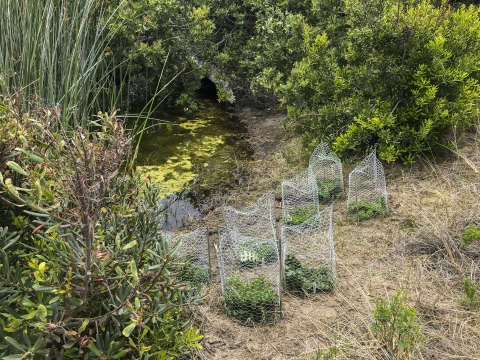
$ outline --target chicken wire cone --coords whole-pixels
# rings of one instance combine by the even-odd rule
[[[383,166],[376,156],[376,151],[372,151],[349,175],[349,187],[347,205],[348,212],[355,215],[360,220],[380,215],[385,215],[388,210],[386,184]]]
[[[299,294],[308,293],[327,292],[333,290],[336,280],[336,264],[333,237],[333,204],[328,207],[303,223],[299,225],[291,226],[283,225],[281,231],[282,256],[284,275],[284,281],[286,290],[290,292]]]
[[[344,188],[342,164],[341,161],[335,153],[322,141],[315,149],[310,157],[309,164],[312,170],[317,183],[319,201],[322,203],[328,203],[340,197],[344,194]]]
[[[241,235],[223,227],[218,227],[219,240],[218,257],[225,309],[228,316],[244,325],[251,326],[272,324],[280,319],[281,313],[280,290],[280,263],[277,244],[273,239],[261,240]]]
[[[272,239],[276,241],[276,236],[274,210],[274,195],[272,191],[261,196],[256,203],[242,209],[237,209],[227,206],[222,209],[222,212],[227,229],[241,235],[258,239]]]
[[[319,209],[319,201],[316,181],[311,167],[309,167],[293,178],[282,182],[281,186],[282,192],[282,207],[283,223],[287,225],[297,225],[302,223],[317,213]]]
[[[172,243],[177,245],[178,247],[176,255],[188,261],[188,264],[186,270],[182,276],[182,280],[186,281],[191,285],[197,287],[203,284],[208,284],[210,281],[210,263],[208,239],[208,228],[201,227],[189,233],[177,233],[169,232],[167,233]]]

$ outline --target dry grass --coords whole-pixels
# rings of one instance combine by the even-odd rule
[[[466,228],[473,224],[480,224],[480,189],[479,174],[475,170],[480,168],[480,142],[478,136],[473,136],[455,149],[456,154],[435,163],[423,159],[412,170],[390,165],[386,170],[389,199],[389,214],[386,218],[373,219],[358,223],[346,214],[346,199],[336,202],[334,216],[338,282],[334,292],[298,298],[288,294],[283,297],[283,318],[273,326],[250,328],[243,327],[227,318],[223,309],[220,284],[217,277],[210,288],[206,304],[197,312],[195,322],[201,326],[204,335],[203,350],[196,353],[197,359],[311,359],[316,351],[335,345],[341,352],[335,359],[392,359],[372,332],[372,314],[377,299],[389,299],[399,288],[410,294],[410,305],[414,307],[421,321],[421,330],[427,341],[414,355],[414,359],[480,359],[480,310],[468,311],[460,306],[459,301],[463,295],[462,286],[464,277],[480,280],[480,244],[475,244],[465,247],[459,239]],[[214,210],[202,221],[213,230],[220,222],[220,206],[227,204],[240,208],[253,202],[264,192],[274,190],[277,194],[281,180],[288,178],[307,165],[297,139],[283,140],[285,135],[279,130],[266,139],[258,136],[265,127],[265,118],[247,121],[253,136],[253,146],[257,155],[251,167],[251,177],[246,186],[216,199]],[[270,127],[279,124],[279,117],[271,119]],[[212,231],[212,242],[217,243],[215,231]],[[212,263],[216,265],[216,256],[212,252]],[[278,207],[277,216],[282,212]]]

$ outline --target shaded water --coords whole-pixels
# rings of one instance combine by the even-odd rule
[[[189,115],[184,115],[173,109],[163,112],[154,113],[152,117],[163,121],[151,120],[147,125],[148,129],[144,134],[140,145],[138,157],[138,169],[151,177],[153,181],[159,182],[162,193],[171,202],[170,213],[164,228],[176,228],[188,222],[189,217],[198,218],[204,210],[208,199],[212,192],[220,192],[228,188],[234,183],[241,183],[244,175],[244,161],[251,157],[251,151],[246,140],[248,131],[244,125],[230,119],[228,115],[219,104],[211,100],[201,100],[197,112]]]

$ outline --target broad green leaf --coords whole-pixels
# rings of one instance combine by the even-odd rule
[[[137,242],[138,241],[134,240],[130,242],[124,246],[121,250],[127,250],[135,246],[136,244],[137,246]]]
[[[22,306],[25,307],[31,307],[29,308],[37,307],[37,304],[33,302],[29,299],[27,298],[23,298],[21,302]]]
[[[23,354],[12,354],[14,355],[10,355],[3,357],[2,356],[2,360],[19,360],[24,359]]]
[[[46,293],[50,293],[57,289],[56,288],[51,286],[45,286],[36,284],[32,286],[32,289],[36,291]]]
[[[37,311],[39,310],[34,310],[36,311],[33,311],[27,314],[21,316],[23,319],[30,320],[34,318],[37,315]]]
[[[135,323],[131,323],[131,324],[127,326],[127,327],[123,329],[122,334],[127,337],[129,337],[135,328],[136,324]]]
[[[37,312],[38,315],[40,320],[45,322],[47,314],[47,310],[45,306],[42,304],[41,303],[38,307]]]
[[[88,344],[88,346],[89,350],[93,352],[96,355],[100,357],[103,356],[103,352],[101,351],[97,348],[92,340],[90,340]]]
[[[22,175],[27,176],[27,174],[20,166],[20,165],[13,161],[7,161],[6,164],[10,169]]]
[[[89,323],[90,322],[89,319],[85,319],[82,324],[78,330],[78,332],[79,334],[83,332],[84,331],[86,327]]]
[[[5,339],[8,343],[16,349],[20,351],[25,351],[29,349],[25,346],[23,346],[20,344],[14,339],[8,336],[6,336]]]

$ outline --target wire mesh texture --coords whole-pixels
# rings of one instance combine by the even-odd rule
[[[301,172],[291,179],[283,181],[281,185],[282,197],[282,207],[283,223],[286,225],[297,225],[302,223],[316,214],[319,209],[319,202],[317,185],[312,168],[309,166],[308,168]]]
[[[199,286],[202,284],[208,284],[210,281],[210,262],[208,240],[208,228],[202,227],[188,233],[177,233],[169,232],[167,233],[170,238],[172,244],[178,244],[176,255],[185,259],[189,259],[188,264],[183,274],[182,279],[194,286]]]
[[[376,156],[376,151],[372,151],[349,175],[349,187],[347,205],[348,212],[353,214],[360,220],[366,219],[380,215],[385,215],[388,211],[386,184],[383,166]]]
[[[309,293],[328,292],[334,289],[336,278],[336,266],[334,245],[333,238],[333,204],[299,225],[283,225],[281,231],[281,236],[282,256],[285,288],[288,292],[302,294]]]
[[[272,238],[262,239],[238,234],[235,230],[218,227],[219,240],[218,257],[225,309],[228,316],[244,325],[251,326],[272,324],[280,319],[281,312],[280,291],[280,263],[277,242]]]
[[[309,164],[313,171],[317,183],[318,191],[318,195],[320,203],[328,203],[340,197],[344,194],[344,187],[342,165],[341,161],[335,153],[322,141],[315,149],[310,157]]]
[[[236,234],[257,239],[272,239],[276,242],[276,235],[274,211],[274,195],[272,191],[261,196],[256,203],[242,209],[236,209],[230,206],[225,206],[222,210],[223,217],[227,228]]]

